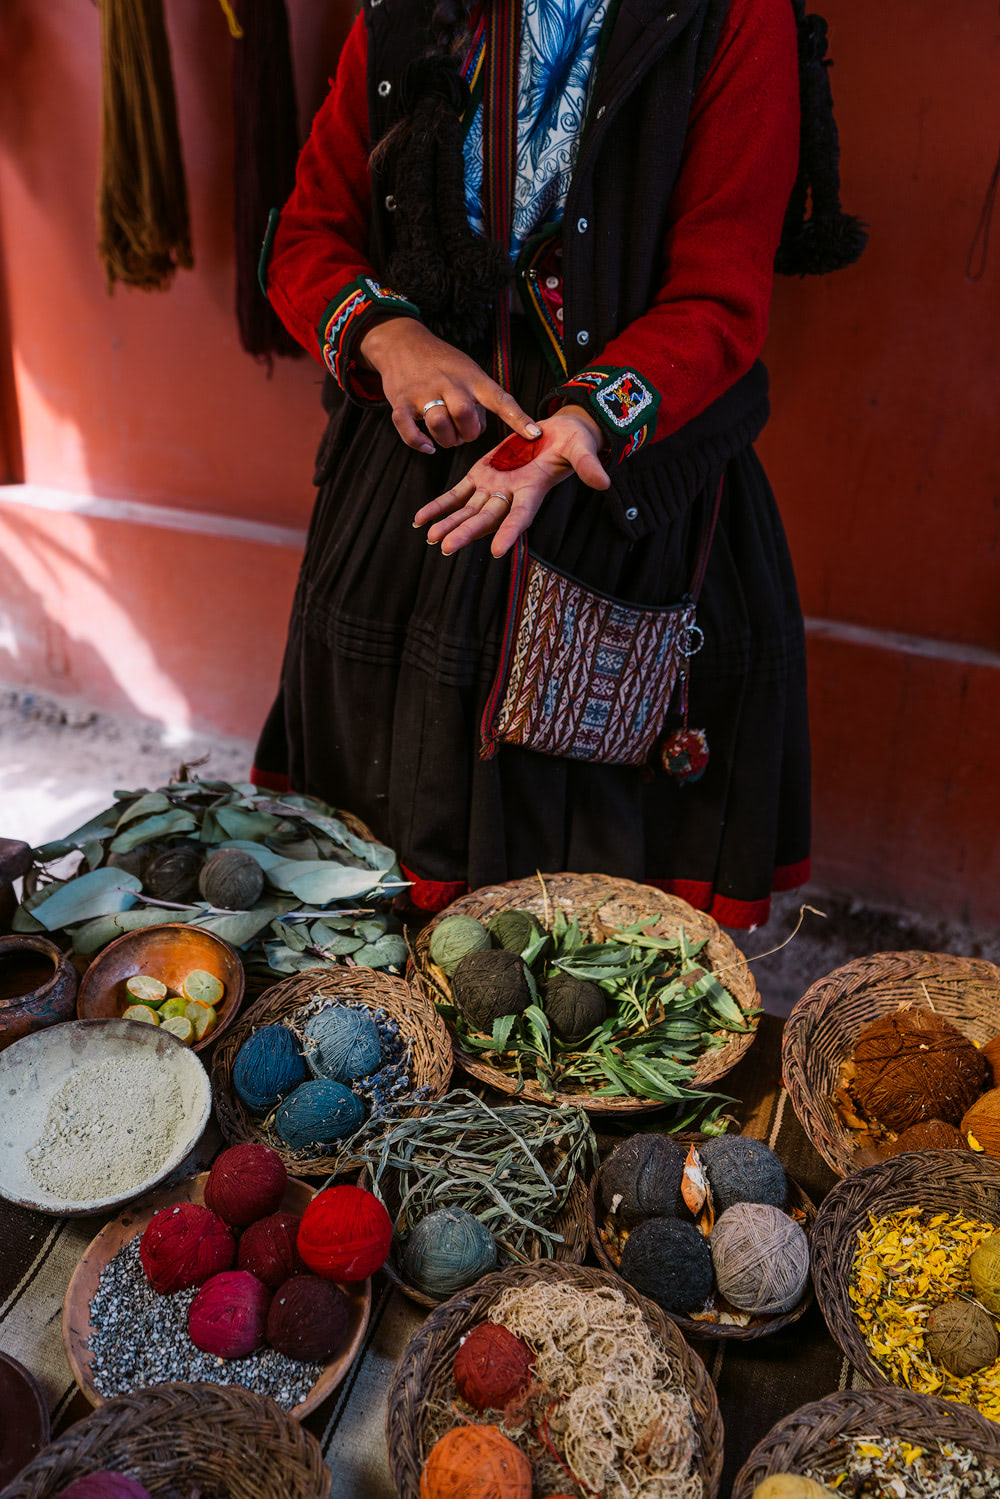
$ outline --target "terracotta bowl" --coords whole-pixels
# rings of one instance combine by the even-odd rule
[[[186,976],[195,969],[203,969],[218,977],[226,989],[217,1010],[218,1022],[213,1032],[190,1048],[199,1052],[214,1042],[238,1014],[244,994],[244,969],[237,952],[226,942],[206,930],[178,922],[129,932],[108,945],[91,963],[81,983],[77,1001],[77,1016],[82,1019],[119,1018],[132,1001],[126,994],[125,981],[138,974],[147,974],[162,980],[171,992],[179,992]]]
[[[48,1407],[37,1381],[24,1366],[6,1353],[0,1352],[0,1411],[4,1412],[0,1425],[0,1489],[6,1487],[49,1441],[50,1423]]]
[[[32,934],[0,936],[0,1050],[24,1036],[47,1026],[74,1018],[78,978],[69,957],[47,938]]]

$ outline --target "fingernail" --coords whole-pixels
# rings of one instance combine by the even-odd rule
[[[418,520],[414,520],[412,523],[412,527],[415,529],[421,529],[424,523]]]
[[[527,425],[526,430],[531,438],[536,438],[542,436],[542,429],[537,425],[533,423]]]

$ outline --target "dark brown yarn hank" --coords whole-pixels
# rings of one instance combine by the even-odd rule
[[[907,1010],[880,1017],[862,1030],[854,1047],[854,1093],[869,1117],[884,1126],[901,1132],[911,1125],[935,1118],[957,1125],[986,1082],[989,1069],[985,1058],[957,1028],[928,1010]]]

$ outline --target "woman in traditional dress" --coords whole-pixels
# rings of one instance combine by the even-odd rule
[[[781,520],[752,443],[768,418],[767,375],[761,361],[776,254],[786,270],[829,269],[860,254],[864,233],[838,209],[835,135],[823,67],[825,29],[783,0],[365,0],[298,166],[296,186],[266,243],[261,276],[278,315],[328,370],[323,396],[329,419],[314,473],[319,491],[294,604],[280,688],[257,748],[257,782],[311,793],[356,812],[398,850],[416,906],[436,910],[467,889],[544,870],[598,871],[653,883],[736,927],[766,920],[771,891],[802,884],[809,870],[809,756],[802,618]],[[540,752],[493,731],[523,606],[510,575],[527,539],[533,554],[591,598],[649,611],[678,603],[703,572],[687,682],[656,710],[655,745],[642,764],[618,763],[608,742],[595,758]],[[606,635],[573,644],[561,712],[604,691],[613,706],[630,688],[607,664]],[[800,71],[813,108],[800,125]]]

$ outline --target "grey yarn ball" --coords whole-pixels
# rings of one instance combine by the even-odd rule
[[[711,1190],[714,1210],[717,1218],[738,1202],[764,1203],[779,1208],[785,1206],[788,1190],[786,1174],[778,1156],[763,1141],[740,1135],[722,1135],[701,1143],[696,1148]]]
[[[417,1224],[408,1238],[402,1258],[402,1272],[406,1281],[424,1294],[445,1298],[494,1269],[497,1262],[497,1245],[492,1233],[480,1220],[466,1210],[458,1208],[443,1208],[430,1213]]]
[[[807,1238],[802,1228],[786,1214],[770,1204],[736,1203],[725,1211],[717,1222],[710,1240],[711,1256],[719,1292],[735,1307],[759,1315],[790,1311],[800,1299],[809,1276],[809,1251]]]
[[[606,1213],[628,1223],[651,1217],[677,1217],[686,1215],[681,1192],[686,1150],[680,1143],[668,1135],[648,1133],[634,1135],[617,1146],[601,1168],[599,1183],[601,1202]]]

